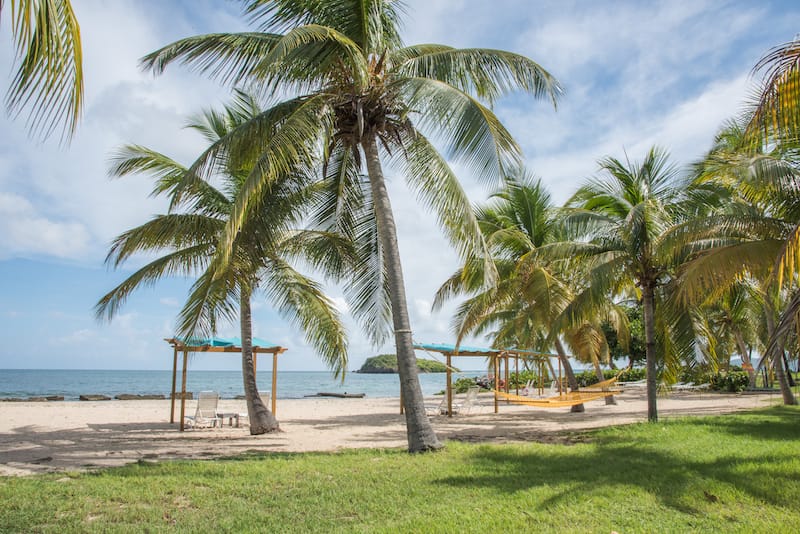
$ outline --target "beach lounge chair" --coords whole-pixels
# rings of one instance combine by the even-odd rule
[[[646,388],[647,384],[646,383],[646,379],[641,380],[625,382],[617,382],[617,386],[624,388],[622,389],[629,388]]]
[[[222,421],[217,415],[217,409],[219,398],[219,393],[212,391],[200,391],[197,396],[197,408],[194,416],[185,416],[186,422],[191,428],[202,428],[222,426]]]
[[[469,414],[475,405],[478,398],[478,394],[480,390],[480,386],[471,386],[468,390],[462,402],[457,404],[453,403],[453,410],[454,414]]]
[[[692,382],[687,383],[678,383],[673,385],[671,389],[678,391],[696,391],[701,390],[708,389],[711,383],[699,384],[695,384]]]
[[[453,414],[467,414],[471,412],[476,403],[480,389],[480,386],[471,386],[468,390],[464,398],[461,402],[453,402],[452,407]],[[427,415],[448,415],[447,404],[447,397],[445,394],[437,406],[430,406],[426,407],[426,411]]]

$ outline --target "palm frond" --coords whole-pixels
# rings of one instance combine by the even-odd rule
[[[15,117],[27,110],[27,123],[32,134],[43,139],[48,138],[59,125],[62,129],[62,141],[70,141],[79,121],[83,105],[83,73],[80,28],[69,0],[18,0],[11,2],[11,29],[16,48],[16,57],[19,67],[6,94],[5,103],[10,114]]]
[[[424,49],[420,47],[400,51],[395,58],[405,60],[393,68],[400,74],[406,77],[438,80],[469,94],[473,94],[491,104],[499,97],[514,91],[524,91],[538,98],[547,97],[555,105],[564,91],[557,80],[537,63],[523,56],[506,51],[480,48],[458,49],[437,45],[425,45]]]
[[[197,269],[203,266],[197,259],[207,256],[208,247],[204,245],[199,245],[194,247],[183,249],[170,253],[151,262],[138,270],[100,299],[95,306],[95,313],[97,318],[111,320],[133,291],[141,287],[151,286],[164,277],[171,275],[180,275],[187,276],[192,274]]]
[[[492,111],[468,94],[443,82],[422,78],[401,78],[394,83],[396,90],[403,94],[408,106],[418,118],[420,129],[430,131],[433,137],[444,142],[448,149],[448,156],[464,164],[485,180],[498,180],[503,174],[519,165],[521,156],[519,146]]]
[[[274,258],[265,272],[265,290],[271,302],[282,316],[300,327],[304,333],[306,340],[313,346],[337,377],[344,377],[348,361],[346,336],[338,313],[333,304],[323,293],[320,287],[311,279],[297,272],[288,263]]]

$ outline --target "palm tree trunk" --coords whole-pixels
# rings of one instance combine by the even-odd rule
[[[654,290],[652,282],[644,282],[642,289],[643,307],[643,317],[645,330],[646,352],[646,370],[647,392],[648,418],[648,422],[657,422],[658,418],[657,407],[657,373],[656,358],[654,309],[655,307],[654,296]]]
[[[555,343],[556,350],[560,360],[561,360],[567,379],[570,390],[575,390],[579,389],[579,386],[573,370],[560,339],[556,338]],[[573,405],[570,411],[574,413],[580,413],[585,411],[585,407],[583,403],[579,404]]]
[[[435,433],[426,414],[424,403],[424,399],[418,377],[418,371],[409,318],[395,225],[389,197],[379,157],[376,139],[373,134],[366,134],[362,142],[371,188],[378,231],[386,269],[391,304],[401,391],[406,419],[408,447],[409,452],[421,452],[443,448]]]
[[[250,425],[250,435],[257,435],[280,430],[278,422],[274,415],[263,402],[258,391],[253,361],[252,342],[252,319],[250,301],[250,292],[242,288],[240,296],[240,322],[241,330],[243,382]]]
[[[790,387],[794,387],[796,384],[793,377],[791,373],[789,361],[786,354],[785,349],[782,353],[782,357],[784,366],[785,373],[787,378],[787,382]]]
[[[781,391],[783,401],[785,405],[797,405],[797,401],[790,387],[785,373],[783,361],[783,356],[785,349],[785,339],[774,339],[775,329],[775,320],[774,309],[769,299],[769,295],[766,295],[764,301],[768,334],[770,341],[769,345],[772,349],[771,358],[775,370],[775,374]]]
[[[738,349],[740,353],[743,364],[743,366],[748,374],[750,384],[750,388],[755,388],[756,384],[756,375],[750,359],[748,350],[741,331],[735,328],[733,330]]]
[[[605,380],[605,377],[603,372],[599,361],[597,358],[593,358],[592,360],[595,370],[596,375],[599,381],[601,382]],[[605,405],[615,405],[617,404],[614,396],[606,396],[605,399]]]

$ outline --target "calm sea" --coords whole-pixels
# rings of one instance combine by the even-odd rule
[[[0,398],[57,395],[64,396],[66,400],[77,400],[80,394],[101,394],[113,397],[118,394],[162,394],[169,397],[172,371],[122,370],[16,370],[0,370]],[[278,398],[300,398],[320,392],[364,393],[369,397],[399,397],[399,380],[397,375],[348,373],[344,383],[336,379],[328,372],[279,371],[277,378]],[[243,393],[241,371],[218,371],[190,370],[187,376],[187,391],[211,390],[220,392],[221,398],[232,398]],[[432,395],[444,389],[446,378],[444,373],[419,374],[423,394]],[[259,391],[266,392],[271,390],[271,372],[258,372]],[[454,373],[454,378],[479,376],[485,374],[485,370]],[[180,390],[180,372],[177,386]]]

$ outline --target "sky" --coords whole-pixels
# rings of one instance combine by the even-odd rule
[[[82,32],[86,91],[84,116],[73,142],[65,148],[55,138],[43,143],[29,137],[23,120],[0,119],[0,368],[168,369],[172,353],[163,339],[170,336],[191,280],[167,280],[135,293],[112,322],[97,322],[92,309],[97,300],[147,260],[139,257],[115,272],[103,263],[110,242],[118,234],[165,210],[164,200],[148,198],[151,182],[142,175],[110,180],[107,173],[109,157],[123,143],[143,144],[188,165],[204,148],[202,138],[183,128],[187,116],[228,101],[230,90],[176,65],[157,78],[138,69],[138,58],[179,38],[205,33],[245,31],[247,26],[236,1],[72,0]],[[639,160],[653,144],[669,150],[673,162],[684,168],[705,154],[722,122],[740,113],[755,84],[750,69],[769,49],[793,39],[800,31],[800,5],[795,1],[664,1],[408,0],[403,35],[405,42],[504,49],[528,56],[552,73],[567,90],[557,107],[525,95],[513,94],[496,103],[495,111],[522,147],[527,167],[544,182],[558,204],[566,200],[577,187],[597,172],[597,160],[607,156]],[[455,341],[450,325],[455,303],[436,313],[430,311],[435,290],[458,268],[458,259],[438,229],[435,218],[419,206],[400,177],[388,172],[389,186],[396,218],[414,340],[425,343]],[[322,370],[326,369],[298,329],[274,313],[264,297],[254,301],[254,335],[289,348],[279,363],[282,370]],[[348,313],[340,288],[328,285],[328,293],[346,317],[350,341],[348,369],[357,369],[368,356],[393,351],[392,343],[373,348]],[[0,84],[9,82],[14,70],[8,16],[0,17]],[[493,186],[455,165],[464,188],[475,203],[485,202]],[[202,356],[191,363],[196,369],[239,369],[238,358]],[[238,325],[221,325],[219,335],[238,335]],[[469,344],[486,345],[482,339],[469,339]]]

